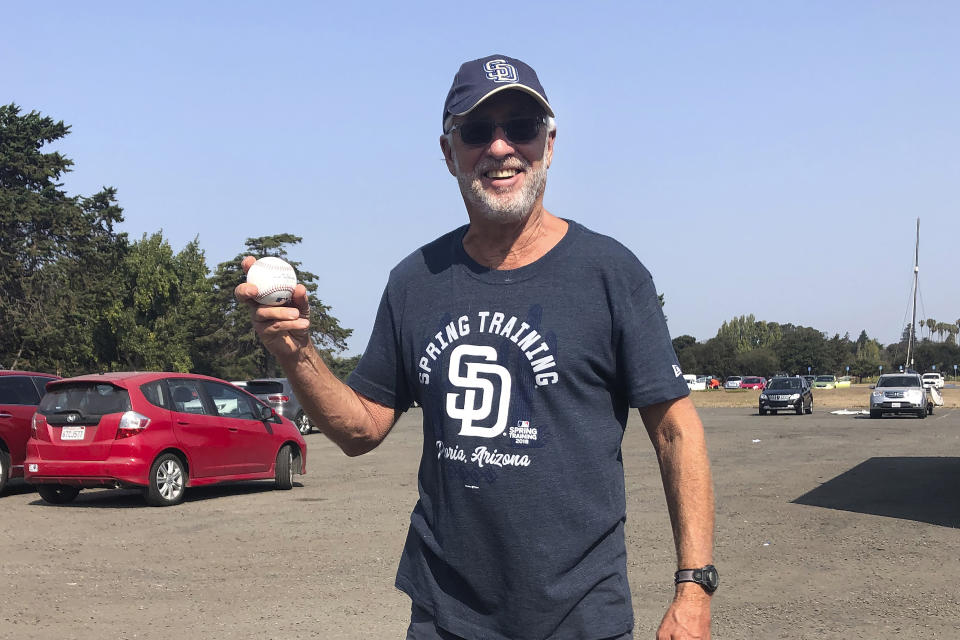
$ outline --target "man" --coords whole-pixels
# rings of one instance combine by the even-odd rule
[[[702,427],[688,395],[649,273],[623,245],[544,210],[543,197],[556,136],[552,109],[533,69],[502,54],[464,63],[456,76],[444,106],[441,146],[448,169],[459,183],[470,223],[413,252],[391,271],[367,351],[346,385],[329,373],[309,340],[306,292],[298,285],[293,307],[256,307],[254,285],[237,286],[237,299],[250,303],[256,332],[284,369],[313,422],[350,456],[369,452],[384,439],[399,415],[417,401],[423,410],[424,443],[419,476],[419,493],[395,583],[414,601],[407,638],[526,639],[632,638],[633,616],[626,571],[624,478],[620,448],[630,406],[638,408],[658,456],[677,548],[679,568],[675,597],[661,623],[657,638],[709,638],[710,596],[717,583],[712,565],[713,493]]]

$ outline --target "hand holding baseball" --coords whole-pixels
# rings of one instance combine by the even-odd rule
[[[286,270],[278,264],[280,276],[276,278],[269,275],[262,280],[253,268],[258,261],[253,256],[246,256],[242,262],[242,268],[247,275],[254,272],[254,278],[238,285],[235,289],[235,298],[241,303],[247,304],[250,310],[252,324],[257,334],[269,351],[279,358],[295,355],[299,350],[311,344],[309,331],[310,323],[306,288],[301,284],[294,282],[288,298],[285,288],[288,283],[289,274],[282,274]],[[264,292],[276,287],[282,288],[273,292],[273,298],[264,298],[258,283],[266,283]],[[292,267],[278,258],[273,258],[288,267],[293,272]],[[285,298],[278,303],[270,301]]]

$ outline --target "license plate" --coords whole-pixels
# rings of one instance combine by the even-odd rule
[[[85,426],[63,426],[61,433],[61,440],[83,440],[85,435]]]
[[[892,408],[899,408],[901,407],[901,403],[897,402],[890,403]]]

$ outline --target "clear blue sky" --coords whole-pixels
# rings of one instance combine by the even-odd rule
[[[558,117],[558,138],[544,202],[550,211],[617,238],[641,257],[665,296],[671,334],[710,339],[723,321],[743,314],[857,337],[862,328],[885,344],[897,340],[909,313],[915,218],[921,217],[920,315],[950,322],[960,318],[960,82],[960,2],[762,2],[431,3],[171,2],[8,3],[3,11],[1,100],[66,121],[73,131],[57,148],[77,162],[65,185],[71,194],[90,195],[105,185],[117,187],[131,238],[161,230],[177,251],[197,235],[210,267],[241,252],[245,238],[289,231],[305,239],[290,254],[319,276],[319,296],[354,334],[348,354],[364,350],[388,270],[405,255],[467,219],[455,182],[445,170],[438,144],[442,103],[459,63],[491,53],[514,55],[535,67]]]

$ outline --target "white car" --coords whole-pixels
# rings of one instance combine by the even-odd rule
[[[938,372],[929,372],[922,375],[922,382],[924,387],[934,387],[940,390],[944,385],[944,380],[942,374]]]
[[[691,374],[684,374],[683,376],[690,391],[701,391],[706,390],[706,382],[704,378]]]

